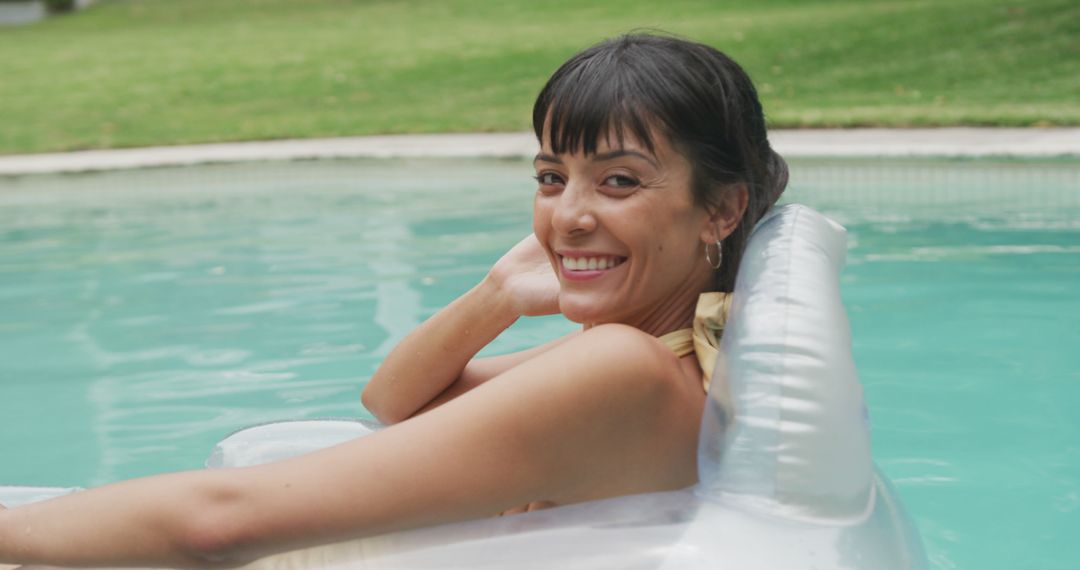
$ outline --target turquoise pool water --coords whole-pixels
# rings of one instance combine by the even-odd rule
[[[357,395],[385,352],[409,329],[477,281],[494,260],[528,230],[533,186],[528,165],[518,161],[336,161],[225,166],[0,179],[0,484],[91,485],[169,470],[198,468],[215,441],[241,426],[275,419],[365,415]],[[872,416],[875,458],[899,489],[925,537],[935,568],[1077,568],[1080,559],[1080,414],[1080,191],[1080,164],[1075,162],[795,161],[789,199],[811,204],[844,223],[850,230],[850,253],[842,284],[854,331],[854,348]],[[572,329],[562,318],[523,319],[489,349],[493,352],[516,351]]]

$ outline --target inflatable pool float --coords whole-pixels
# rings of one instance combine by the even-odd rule
[[[809,207],[791,204],[773,208],[755,227],[743,259],[715,374],[727,374],[735,413],[729,423],[718,400],[708,397],[699,439],[699,484],[684,490],[628,496],[513,515],[398,532],[274,555],[248,565],[253,570],[337,568],[362,569],[530,568],[591,569],[791,569],[795,568],[896,570],[928,567],[921,539],[892,487],[871,463],[868,421],[852,357],[849,327],[840,297],[838,276],[846,255],[845,230]],[[210,468],[252,465],[281,459],[370,434],[381,426],[363,420],[314,420],[274,423],[241,430],[217,444],[206,464]],[[0,503],[15,499],[16,488],[0,488]],[[35,490],[38,499],[50,491]]]

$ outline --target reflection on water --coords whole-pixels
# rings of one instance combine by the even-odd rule
[[[197,467],[214,442],[241,426],[277,419],[367,415],[358,402],[360,389],[381,358],[415,325],[478,280],[492,261],[529,230],[533,184],[527,163],[424,163],[427,174],[419,181],[411,163],[332,162],[235,166],[12,179],[0,185],[0,300],[4,305],[1,413],[18,418],[19,429],[0,436],[3,451],[22,459],[0,466],[0,481],[90,485],[164,470]],[[512,333],[493,350],[517,349],[569,329],[569,323],[549,319],[527,324],[524,334]],[[59,392],[67,403],[59,417],[36,414]],[[75,461],[64,456],[77,449]]]
[[[83,486],[168,470],[199,467],[215,441],[241,426],[277,419],[367,415],[358,402],[359,390],[388,350],[416,324],[477,282],[495,259],[528,231],[533,183],[526,163],[490,161],[331,161],[0,179],[0,418],[0,482]],[[849,227],[849,261],[841,285],[852,322],[855,354],[873,418],[875,458],[893,479],[926,537],[929,554],[939,568],[1073,568],[1080,565],[1070,543],[1080,509],[1080,417],[1072,410],[1080,400],[1080,292],[1080,167],[1071,162],[863,162],[793,161],[789,199],[813,205]],[[573,328],[560,317],[522,320],[488,350],[488,354],[530,347]]]

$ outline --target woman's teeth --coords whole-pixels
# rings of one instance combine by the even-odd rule
[[[602,256],[600,257],[582,257],[578,258],[562,257],[562,265],[568,270],[573,271],[596,270],[603,270],[615,267],[623,262],[624,258],[609,256]]]

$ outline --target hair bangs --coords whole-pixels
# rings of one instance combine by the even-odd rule
[[[633,95],[635,91],[626,87],[634,85],[635,78],[629,76],[633,70],[627,66],[611,65],[610,57],[576,57],[570,61],[553,76],[539,96],[533,111],[533,127],[540,144],[546,143],[555,154],[582,152],[587,155],[595,154],[602,136],[609,145],[615,143],[621,147],[629,135],[647,148],[651,152],[655,152],[652,127],[657,121]]]

